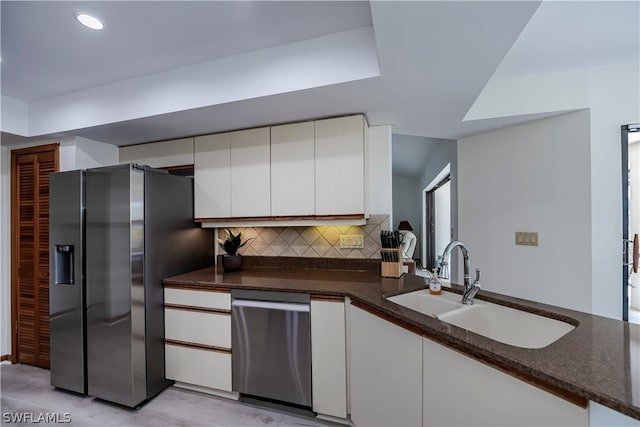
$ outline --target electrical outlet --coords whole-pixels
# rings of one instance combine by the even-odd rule
[[[360,248],[364,248],[364,235],[340,235],[340,249]]]
[[[534,246],[539,246],[539,237],[538,232],[515,232],[515,245]]]

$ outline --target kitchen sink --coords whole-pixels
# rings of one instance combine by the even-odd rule
[[[476,299],[474,305],[465,305],[461,303],[461,295],[451,292],[443,291],[441,295],[432,295],[425,289],[386,298],[390,301],[423,314],[438,318],[442,321],[459,327],[502,343],[518,347],[535,349],[545,347],[554,342],[575,328],[574,326],[565,322],[534,314],[524,311]]]
[[[572,325],[561,321],[519,310],[483,301],[478,303],[477,299],[475,304],[443,313],[437,316],[440,320],[506,344],[519,347],[533,349],[546,347],[568,333],[576,327]]]
[[[431,295],[428,290],[420,290],[386,298],[390,301],[418,312],[429,316],[436,317],[443,313],[458,309],[465,307],[461,302],[461,295],[449,292],[443,290],[441,295]]]

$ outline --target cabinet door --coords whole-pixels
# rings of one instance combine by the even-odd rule
[[[194,138],[185,138],[174,140],[128,146],[119,148],[119,163],[130,163],[130,162],[142,164],[157,168],[190,165],[194,163]]]
[[[195,137],[194,182],[194,200],[195,218],[227,218],[231,216],[231,167],[230,133],[220,134]]]
[[[459,426],[463,425],[486,426],[586,426],[588,422],[587,410],[457,352],[425,338],[423,343],[424,365],[424,426]]]
[[[271,128],[271,216],[284,216],[315,215],[315,199],[314,122],[306,122],[272,127]]]
[[[230,349],[231,347],[231,318],[230,314],[226,314],[196,311],[170,307],[166,307],[164,311],[165,313],[165,337],[166,339]]]
[[[219,290],[217,289],[209,290],[177,289],[166,287],[164,289],[164,300],[165,304],[200,307],[224,310],[231,310],[231,296],[229,290]]]
[[[256,217],[271,216],[270,200],[270,128],[266,127],[231,133],[231,217]]]
[[[316,215],[353,214],[361,214],[365,213],[364,188],[364,119],[362,115],[315,121],[315,143]]]
[[[213,351],[204,349],[181,346],[170,344],[165,344],[166,372],[166,378],[185,383],[226,391],[232,391],[232,378],[231,353]]]
[[[311,304],[312,371],[312,381],[313,411],[322,414],[342,418],[347,418],[346,353],[345,322],[345,309],[344,302],[318,301],[312,299]]]
[[[356,307],[351,306],[350,320],[351,328],[351,360],[350,364],[351,392],[351,419],[357,427],[370,426],[422,426],[422,341],[421,337]]]
[[[589,405],[589,427],[607,427],[611,426],[626,427],[636,427],[640,426],[640,420],[633,418],[597,403],[590,400]]]

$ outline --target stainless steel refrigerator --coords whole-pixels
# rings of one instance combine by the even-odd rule
[[[172,382],[165,380],[163,278],[213,265],[213,234],[193,222],[193,180],[143,166],[126,164],[110,167],[53,173],[50,182],[50,302],[51,384],[56,387],[85,394],[133,408],[155,395]]]

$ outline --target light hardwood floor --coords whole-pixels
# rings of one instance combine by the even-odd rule
[[[267,409],[172,387],[167,389],[137,410],[132,410],[90,398],[55,389],[49,385],[49,371],[28,365],[18,364],[14,365],[2,362],[0,372],[2,419],[1,424],[5,425],[5,414],[30,413],[37,417],[41,413],[71,414],[71,425],[84,426],[267,426],[275,427],[298,426],[337,426],[337,425],[313,418],[308,418]]]

